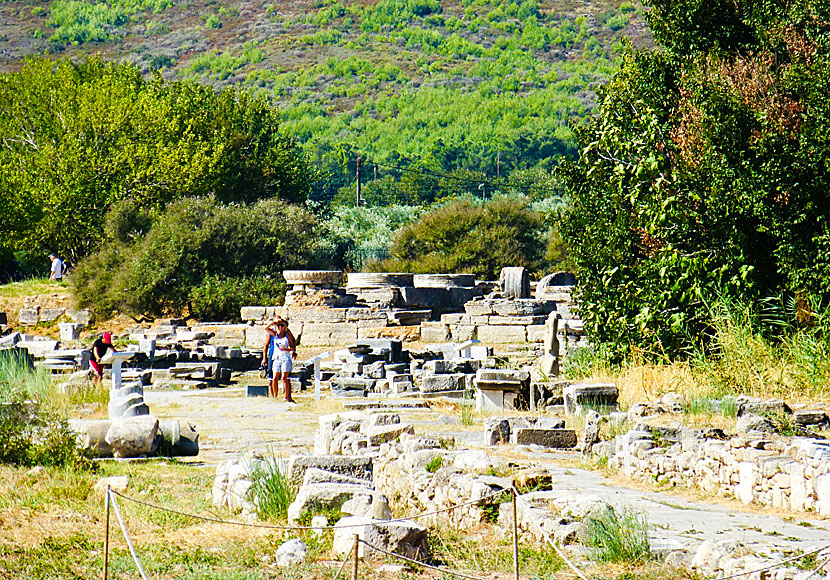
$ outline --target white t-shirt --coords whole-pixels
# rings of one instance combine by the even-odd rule
[[[54,279],[61,279],[63,274],[64,268],[64,264],[62,260],[56,257],[52,262],[51,271]]]

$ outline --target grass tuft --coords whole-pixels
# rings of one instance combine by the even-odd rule
[[[289,478],[287,461],[270,451],[262,460],[256,463],[251,474],[252,485],[249,491],[251,499],[256,507],[258,517],[263,520],[285,520],[288,508],[295,498],[297,491]]]
[[[626,508],[618,510],[610,507],[586,521],[588,528],[589,547],[592,559],[601,562],[625,562],[636,563],[648,560],[651,556],[648,534],[648,523],[645,516],[630,509]]]

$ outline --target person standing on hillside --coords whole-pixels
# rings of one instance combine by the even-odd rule
[[[270,395],[275,398],[279,395],[278,381],[282,381],[285,402],[294,403],[291,392],[290,374],[293,368],[293,361],[296,357],[296,342],[293,335],[289,329],[286,321],[280,318],[274,321],[275,335],[270,339],[274,344],[273,369],[273,377],[270,384]]]
[[[91,348],[91,353],[90,364],[96,375],[96,379],[99,383],[103,377],[103,373],[102,360],[109,350],[116,352],[118,352],[112,343],[112,336],[110,332],[105,332],[102,337],[97,339],[93,344]]]
[[[50,259],[52,263],[51,267],[50,280],[53,280],[59,282],[62,280],[65,268],[64,262],[53,253],[49,255],[49,259]]]

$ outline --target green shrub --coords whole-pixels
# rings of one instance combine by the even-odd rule
[[[198,317],[236,319],[239,314],[238,308],[245,302],[260,300],[273,304],[284,294],[284,283],[278,273],[283,269],[304,269],[317,265],[315,219],[307,210],[276,199],[264,200],[252,205],[223,205],[210,198],[195,198],[174,202],[158,215],[148,232],[142,236],[129,232],[125,235],[116,215],[107,221],[113,226],[109,233],[133,241],[124,244],[113,238],[98,252],[79,264],[71,279],[80,306],[91,308],[96,315],[107,316],[115,311],[137,316],[175,313]],[[123,205],[114,211],[128,213]]]
[[[258,517],[263,520],[281,520],[286,518],[288,508],[296,496],[297,491],[290,481],[288,471],[287,462],[282,458],[276,456],[271,450],[261,461],[256,463],[251,475],[252,486],[249,490],[249,497],[256,507]]]
[[[26,467],[38,465],[88,468],[92,465],[88,457],[81,453],[76,445],[76,434],[70,430],[66,421],[60,413],[60,407],[52,390],[50,377],[46,372],[35,370],[31,365],[31,360],[24,351],[0,351],[0,463]]]
[[[536,274],[542,267],[544,226],[540,217],[526,209],[522,202],[508,199],[499,199],[480,205],[467,201],[454,202],[432,211],[413,224],[405,228],[396,236],[391,250],[392,258],[379,264],[376,269],[391,271],[404,271],[420,273],[469,272],[486,279],[495,279],[504,266],[523,266]]]
[[[593,559],[602,562],[641,562],[651,557],[650,546],[648,536],[648,524],[645,516],[626,508],[617,510],[611,506],[600,513],[587,518],[589,548]]]

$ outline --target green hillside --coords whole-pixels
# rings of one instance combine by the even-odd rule
[[[369,176],[396,182],[414,181],[409,190],[374,196],[374,203],[422,203],[434,200],[433,187],[418,184],[427,168],[433,172],[465,171],[457,181],[460,188],[521,169],[552,166],[560,155],[574,155],[575,149],[570,126],[593,108],[595,87],[611,75],[624,36],[639,46],[651,43],[638,3],[610,1],[464,0],[460,1],[417,0],[264,2],[143,0],[94,1],[56,0],[50,3],[8,0],[0,5],[0,36],[3,40],[2,67],[14,71],[23,57],[42,53],[77,58],[96,52],[109,59],[133,61],[143,72],[159,71],[165,79],[193,79],[216,86],[246,86],[266,94],[281,108],[284,127],[304,144],[321,171],[313,196],[325,202],[353,180],[355,159],[361,154]],[[416,167],[420,175],[408,175],[400,169]]]

